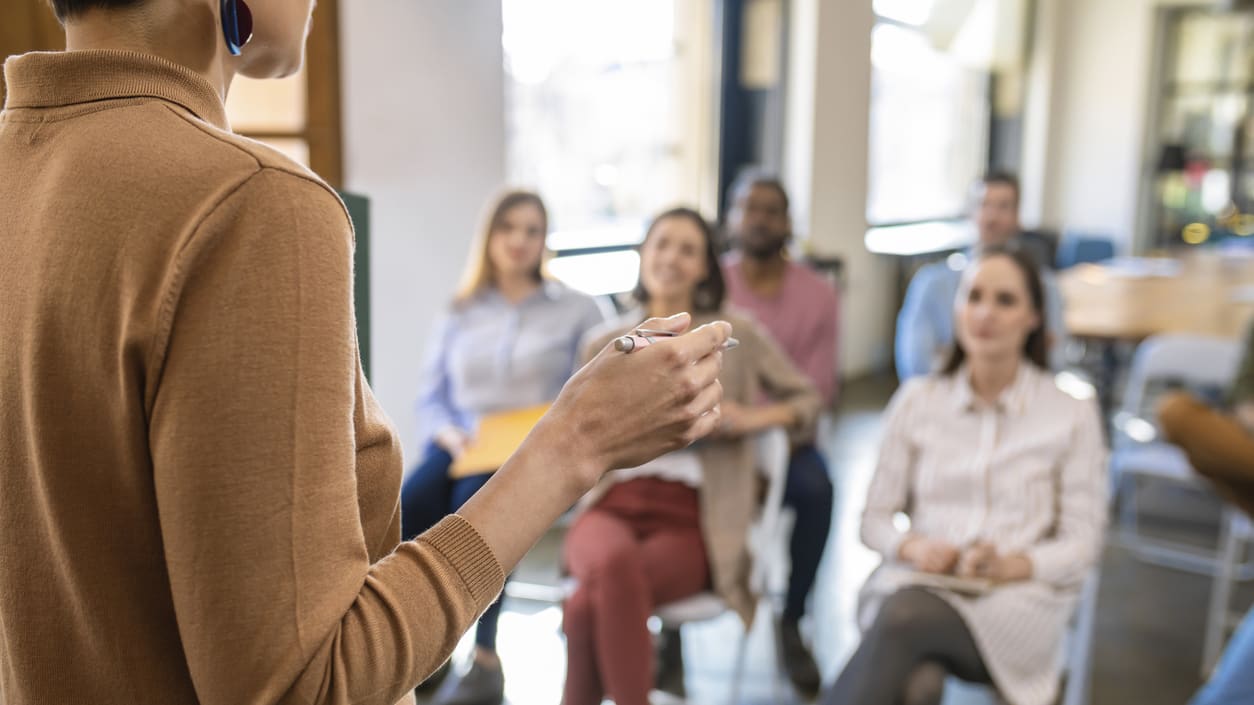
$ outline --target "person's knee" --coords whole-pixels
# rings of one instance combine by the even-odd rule
[[[809,450],[798,456],[790,466],[786,492],[786,497],[791,505],[801,507],[831,507],[833,499],[833,486],[826,465],[817,451]]]
[[[916,636],[926,634],[939,627],[939,622],[936,607],[932,602],[940,599],[921,590],[907,589],[896,592],[885,600],[876,618],[875,627],[890,639],[901,639],[914,640]]]
[[[581,541],[580,545],[585,547],[579,557],[569,562],[579,567],[575,574],[582,580],[609,581],[623,580],[635,570],[639,560],[636,546],[628,542],[609,542]]]
[[[592,586],[586,585],[581,585],[564,601],[562,615],[562,630],[568,636],[585,634],[590,628],[593,617]]]
[[[942,701],[947,673],[941,665],[933,661],[924,661],[914,668],[906,682],[902,700],[903,705],[936,705]]]

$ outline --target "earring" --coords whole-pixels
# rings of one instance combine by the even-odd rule
[[[230,54],[237,56],[241,54],[243,47],[252,39],[253,20],[251,11],[245,0],[220,0],[221,10],[220,14],[224,36]]]

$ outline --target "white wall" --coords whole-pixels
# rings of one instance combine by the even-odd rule
[[[1025,221],[1062,229],[1077,229],[1109,234],[1125,252],[1134,246],[1138,225],[1138,204],[1145,165],[1144,159],[1150,111],[1156,11],[1167,5],[1207,4],[1205,0],[1044,0],[1038,4],[1039,34],[1029,98],[1026,154],[1037,153],[1025,166]]]
[[[784,178],[792,193],[795,225],[811,255],[841,257],[845,264],[840,353],[842,373],[851,377],[888,367],[895,302],[893,261],[870,253],[865,249],[867,177],[867,144],[870,92],[870,40],[874,18],[870,0],[848,0],[838,3],[821,0],[795,0],[791,3],[788,90],[785,121]]]
[[[503,70],[501,3],[497,0],[373,0],[341,3],[342,51],[345,133],[345,180],[347,189],[371,197],[372,387],[402,436],[408,464],[419,454],[414,402],[421,379],[420,367],[434,318],[441,311],[454,289],[483,206],[505,179]]]

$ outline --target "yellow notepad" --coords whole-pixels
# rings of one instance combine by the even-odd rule
[[[532,429],[549,408],[549,404],[541,405],[486,415],[481,420],[471,445],[454,462],[449,470],[450,477],[457,478],[495,471],[514,453]]]

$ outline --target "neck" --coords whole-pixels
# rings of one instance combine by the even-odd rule
[[[655,297],[650,300],[647,307],[647,311],[648,317],[656,317],[665,318],[680,313],[693,311],[693,300],[691,296],[684,297],[664,298]]]
[[[502,295],[512,303],[517,303],[528,297],[538,289],[540,285],[530,274],[515,274],[499,277],[496,286]]]
[[[68,51],[101,50],[122,50],[157,56],[190,69],[205,78],[224,101],[238,66],[237,59],[229,54],[221,37],[220,21],[214,5],[197,3],[190,10],[187,3],[148,2],[122,10],[89,9],[80,16],[66,23],[66,47]]]
[[[970,381],[972,389],[979,398],[988,403],[995,403],[1000,396],[1013,382],[1023,361],[1019,355],[1012,355],[1002,359],[975,359],[969,358]]]
[[[747,281],[752,284],[771,284],[782,280],[787,266],[787,262],[782,250],[763,258],[756,257],[745,254],[741,257],[740,267]]]

